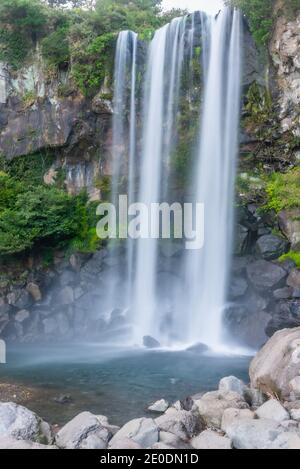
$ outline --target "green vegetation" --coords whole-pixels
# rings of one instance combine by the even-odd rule
[[[37,154],[30,157],[20,157],[8,163],[4,158],[0,158],[0,256],[16,254],[36,248],[41,242],[44,250],[49,251],[61,246],[67,249],[74,249],[86,252],[93,252],[101,242],[96,235],[96,207],[92,204],[88,204],[87,196],[83,193],[75,197],[67,194],[61,187],[60,181],[54,186],[46,186],[43,182],[43,175],[53,162],[53,156]]]
[[[300,168],[299,166],[292,169],[285,173],[274,173],[271,178],[266,187],[266,191],[268,199],[265,209],[270,210],[274,210],[278,212],[284,209],[288,209],[298,207],[300,207]]]
[[[227,0],[226,3],[232,6],[239,7],[248,19],[250,28],[254,38],[258,46],[266,46],[271,37],[274,20],[274,10],[275,0]],[[294,18],[296,11],[300,9],[299,0],[283,0],[283,11],[277,12],[278,16],[284,14],[290,18]]]
[[[115,40],[119,31],[126,29],[130,29],[139,33],[142,39],[150,39],[155,29],[170,21],[174,16],[178,16],[179,11],[175,10],[166,14],[162,14],[160,6],[160,0],[99,0],[95,2],[87,0],[75,0],[71,1],[63,0],[1,0],[0,7],[0,60],[8,63],[15,69],[19,69],[29,58],[31,52],[35,50],[39,42],[43,58],[50,70],[69,67],[76,86],[87,96],[92,96],[98,91],[106,76],[112,78],[112,72]]]
[[[279,260],[280,262],[284,262],[285,260],[289,259],[293,260],[297,268],[300,269],[300,252],[298,251],[289,251],[289,252],[280,257]]]

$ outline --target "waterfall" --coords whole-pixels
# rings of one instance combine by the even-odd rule
[[[118,37],[115,56],[113,118],[112,164],[111,202],[118,208],[118,198],[119,194],[127,193],[129,201],[132,202],[134,195],[134,180],[136,161],[135,162],[136,150],[136,78],[137,34],[131,31],[122,31]],[[110,277],[107,307],[112,311],[116,308],[124,309],[128,307],[130,299],[131,283],[133,264],[132,243],[128,238],[126,254],[126,266],[125,270],[127,278],[124,283],[124,267],[120,258],[120,250],[118,244],[111,242],[109,246],[110,255],[115,268],[113,273]]]
[[[197,253],[188,253],[186,276],[187,287],[190,293],[188,307],[188,332],[187,337],[189,342],[203,342],[213,347],[218,347],[221,342],[222,315],[225,304],[232,238],[233,214],[233,194],[236,156],[237,152],[241,70],[240,57],[240,28],[241,20],[239,12],[234,11],[233,18],[230,9],[225,9],[210,26],[210,45],[209,64],[204,89],[203,111],[202,112],[195,186],[196,201],[205,203],[205,247]]]
[[[143,336],[152,335],[163,345],[203,342],[216,348],[222,340],[222,315],[225,304],[232,244],[234,182],[237,150],[240,103],[241,57],[241,17],[239,12],[226,8],[215,18],[199,12],[174,20],[156,32],[148,48],[146,62],[140,63],[137,56],[138,36],[128,30],[119,34],[116,52],[113,131],[112,202],[116,202],[119,194],[127,193],[130,203],[137,202],[147,205],[166,202],[175,183],[173,160],[182,136],[179,132],[181,108],[199,109],[197,119],[190,117],[189,128],[193,125],[199,129],[189,150],[191,163],[189,168],[190,180],[182,199],[205,203],[205,244],[202,250],[181,252],[174,261],[163,259],[160,240],[148,237],[142,230],[136,240],[128,239],[126,246],[126,267],[122,270],[121,262],[111,283],[110,306],[128,310],[127,320],[133,327],[132,341],[139,344]],[[138,79],[142,82],[143,105],[138,105],[137,93]],[[139,227],[149,220],[148,214],[141,211]],[[201,78],[192,69],[195,60],[199,60]],[[159,276],[170,271],[164,284]],[[141,123],[141,132],[137,131]]]

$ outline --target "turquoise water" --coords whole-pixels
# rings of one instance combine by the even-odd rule
[[[8,348],[7,365],[0,365],[0,382],[21,384],[35,389],[34,397],[25,404],[51,424],[63,424],[80,412],[86,410],[109,417],[111,423],[120,425],[131,419],[147,415],[147,407],[157,399],[164,398],[172,402],[194,394],[216,389],[220,379],[225,376],[234,375],[248,382],[248,370],[250,357],[227,356],[205,356],[190,352],[150,351],[115,349],[109,349],[97,346],[86,346],[79,345],[70,347],[36,347],[26,346],[16,349]],[[53,400],[62,394],[70,394],[73,402],[62,405]]]

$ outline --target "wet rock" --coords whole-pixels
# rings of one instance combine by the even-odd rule
[[[53,318],[47,318],[42,321],[44,332],[47,335],[51,335],[56,333],[57,329],[57,323],[55,319]]]
[[[169,405],[169,404],[165,399],[161,399],[150,406],[148,408],[149,411],[154,412],[163,413],[168,409]]]
[[[283,211],[279,213],[278,217],[279,225],[281,230],[286,236],[289,240],[291,244],[291,249],[296,251],[300,249],[300,209],[292,209],[294,210]]]
[[[291,417],[294,421],[300,422],[300,409],[291,409],[290,413]]]
[[[132,440],[137,443],[143,448],[150,447],[159,441],[159,432],[158,427],[154,420],[145,418],[141,418],[132,420],[126,424],[117,432],[109,443],[109,447],[113,446],[117,442],[125,438]]]
[[[238,394],[242,397],[244,397],[244,393],[246,388],[246,386],[242,381],[237,378],[233,376],[229,376],[224,378],[220,380],[219,385],[219,391],[222,393],[230,392],[234,392]]]
[[[240,224],[236,226],[235,233],[235,238],[234,253],[237,255],[241,255],[243,254],[245,249],[249,231],[248,232],[248,228],[244,227],[244,226]]]
[[[261,290],[275,288],[287,275],[286,271],[281,267],[277,265],[267,261],[263,260],[259,260],[247,266],[247,274],[250,281],[258,290]]]
[[[187,441],[202,430],[202,424],[201,422],[194,413],[182,410],[183,411],[178,411],[173,408],[169,408],[165,414],[155,420],[156,423],[160,431],[171,433],[175,435],[183,441]]]
[[[290,273],[287,279],[287,285],[295,289],[300,289],[300,270],[296,269],[293,269]]]
[[[160,431],[159,435],[159,439],[160,443],[161,443],[176,449],[190,449],[190,445],[186,442],[181,439],[173,433],[162,431]]]
[[[255,349],[261,347],[268,339],[266,331],[269,324],[272,319],[271,315],[265,311],[258,310],[255,312],[250,312],[247,305],[233,305],[226,309],[224,317],[224,322],[227,327],[229,336],[232,341],[240,345],[248,346]]]
[[[206,430],[196,437],[191,440],[191,445],[194,449],[205,450],[227,450],[232,449],[232,445],[231,440],[227,437],[221,435],[214,431],[210,430]]]
[[[256,250],[259,255],[264,259],[269,260],[273,260],[277,259],[282,255],[289,251],[289,243],[284,239],[279,237],[272,234],[268,234],[263,236],[259,238],[256,244]]]
[[[229,296],[231,299],[235,299],[243,296],[246,292],[248,288],[248,284],[246,280],[241,277],[237,278],[233,278],[233,279],[230,284],[229,291]]]
[[[291,388],[292,397],[295,399],[300,399],[300,376],[296,376],[289,382],[290,390]],[[297,350],[300,356],[300,341],[298,345],[299,349],[297,349]],[[296,353],[295,356],[297,353],[296,351]]]
[[[58,293],[55,299],[54,298],[56,304],[63,305],[68,305],[73,303],[74,301],[74,293],[73,289],[69,286],[67,286],[58,292]]]
[[[70,270],[64,270],[64,271],[61,275],[59,280],[62,287],[67,287],[67,286],[75,284],[77,280],[77,276],[75,272]]]
[[[238,394],[234,392],[230,392],[222,393],[218,391],[214,392],[210,392],[206,394],[199,400],[195,400],[195,404],[201,417],[204,421],[207,426],[219,429],[221,428],[222,419],[224,411],[229,408],[243,409],[247,409],[248,406],[244,399]]]
[[[53,398],[53,401],[59,404],[64,405],[69,404],[73,402],[72,396],[67,394],[68,395],[62,395]]]
[[[31,296],[28,291],[24,290],[14,290],[13,292],[9,293],[7,297],[8,299],[8,304],[13,306],[19,309],[26,309],[26,307],[30,306],[32,302],[31,300]]]
[[[288,328],[294,328],[300,326],[300,304],[299,300],[281,300],[275,305],[275,309],[271,319],[266,328],[266,334],[270,337],[276,332],[283,329]]]
[[[18,440],[27,440],[35,442],[40,441],[43,439],[51,443],[52,437],[49,425],[41,420],[38,416],[24,407],[13,403],[0,403],[0,438],[14,438]]]
[[[195,344],[186,349],[186,351],[195,353],[199,354],[203,354],[209,352],[210,349],[209,348],[206,344],[200,343],[196,343],[198,344]]]
[[[273,294],[274,298],[278,300],[292,298],[293,294],[293,289],[289,287],[285,287],[274,291]]]
[[[261,419],[259,420],[252,420],[244,419],[242,420],[238,420],[232,423],[227,430],[227,434],[232,441],[235,449],[270,449],[270,448],[278,436],[282,434],[285,430],[279,423],[272,420]]]
[[[14,319],[16,321],[22,323],[30,317],[30,314],[28,310],[20,310],[15,314]]]
[[[260,407],[255,412],[258,418],[274,420],[278,422],[281,422],[285,420],[289,420],[290,416],[288,412],[286,410],[280,403],[280,402],[274,399],[271,399],[265,403]]]
[[[248,409],[234,409],[230,408],[225,410],[222,417],[221,428],[226,434],[228,429],[234,422],[239,421],[244,419],[253,420],[255,417],[255,413]]]
[[[39,286],[35,283],[32,282],[27,285],[27,290],[30,294],[35,302],[38,302],[42,300],[42,294]]]
[[[300,362],[299,358],[300,340],[300,327],[295,329],[286,329],[275,333],[274,335],[258,353],[250,364],[250,375],[252,387],[259,389],[266,394],[270,393],[284,399],[289,399],[292,389],[290,383],[293,379],[300,375]]]
[[[103,420],[102,416],[96,416],[88,412],[83,412],[78,415],[61,429],[56,436],[56,443],[59,448],[66,449],[103,449],[107,448],[108,443],[112,435],[112,433],[106,424],[107,420]]]
[[[144,347],[149,348],[158,348],[160,347],[160,343],[154,338],[150,336],[144,336],[143,339],[143,343]]]

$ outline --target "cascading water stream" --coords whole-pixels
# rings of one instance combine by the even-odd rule
[[[220,346],[223,309],[226,303],[226,294],[232,239],[234,178],[238,139],[241,67],[241,17],[238,11],[224,9],[215,19],[199,12],[183,18],[176,19],[156,32],[149,46],[144,74],[140,75],[144,83],[144,96],[142,108],[137,107],[137,66],[141,65],[137,56],[138,38],[134,33],[127,31],[120,34],[116,54],[113,138],[112,201],[116,204],[124,174],[128,176],[127,193],[130,202],[144,203],[149,208],[151,204],[165,202],[175,182],[172,157],[178,149],[181,105],[200,108],[198,137],[188,151],[192,156],[189,171],[193,176],[190,182],[193,202],[205,203],[205,244],[202,250],[185,252],[177,259],[176,270],[168,277],[167,284],[160,284],[160,274],[166,267],[161,267],[161,248],[159,239],[148,239],[148,233],[140,232],[139,239],[127,241],[125,277],[120,273],[112,284],[110,306],[129,310],[128,319],[133,328],[132,342],[140,343],[143,336],[152,335],[163,345],[203,342],[215,348]],[[192,71],[193,64],[198,58],[202,77]],[[147,224],[148,214],[140,211],[140,227]],[[140,141],[136,131],[141,121],[142,135]],[[123,298],[121,303],[114,299],[120,295],[120,284]],[[194,100],[195,89],[199,96]]]
[[[237,152],[241,70],[240,57],[240,14],[235,10],[232,17],[231,11],[226,9],[218,17],[216,21],[211,22],[211,42],[208,72],[204,87],[204,96],[195,187],[196,201],[205,204],[205,247],[196,253],[188,253],[186,276],[187,287],[190,293],[188,306],[187,337],[189,342],[202,342],[214,348],[219,347],[223,338],[221,333],[223,310],[226,303],[226,295],[232,239],[233,213],[233,194],[236,156]]]

